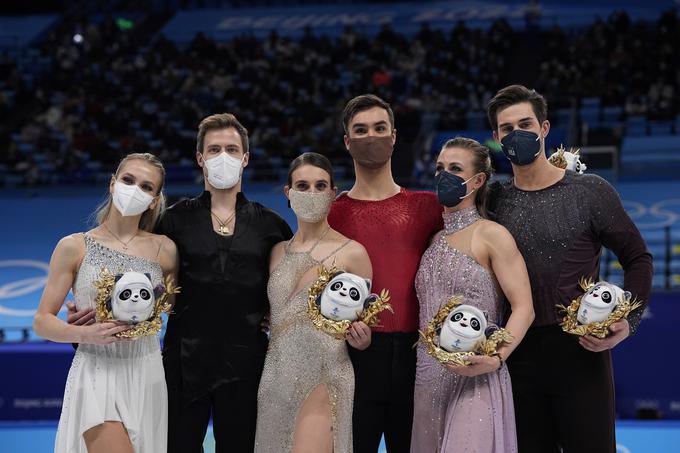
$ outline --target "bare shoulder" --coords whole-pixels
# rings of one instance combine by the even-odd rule
[[[477,231],[481,238],[486,241],[492,243],[504,242],[509,240],[514,243],[514,239],[508,230],[500,224],[491,220],[486,219],[482,219],[477,229]]]
[[[338,259],[341,268],[345,269],[347,271],[361,276],[365,278],[372,278],[372,266],[369,255],[364,246],[356,241],[352,240],[343,248],[339,254]]]
[[[85,253],[86,248],[83,233],[74,233],[60,239],[55,249],[55,253],[58,253],[65,258],[72,257],[80,259]]]
[[[269,264],[270,262],[270,273],[277,266],[282,259],[287,241],[281,241],[274,245],[271,250]]]
[[[345,248],[345,254],[350,258],[368,258],[368,253],[363,245],[356,241],[351,240]]]
[[[79,267],[86,253],[86,247],[83,233],[76,233],[64,237],[59,241],[54,250],[52,255],[50,267],[51,271],[56,270],[64,272],[71,272],[75,273]]]
[[[177,247],[173,240],[172,240],[168,237],[164,235],[154,234],[154,235],[159,243],[163,250],[167,250],[171,253],[176,254],[177,252]]]
[[[285,247],[285,246],[288,241],[280,241],[272,247],[271,251],[271,255],[272,257],[276,255],[279,256],[283,254]]]
[[[350,259],[354,259],[368,257],[368,254],[363,245],[356,241],[351,239],[340,233],[334,230],[330,239],[334,242],[334,247],[342,247],[339,253],[345,260]]]
[[[158,259],[165,273],[176,271],[178,266],[178,252],[176,244],[171,239],[164,235],[153,234],[153,236],[158,248]]]

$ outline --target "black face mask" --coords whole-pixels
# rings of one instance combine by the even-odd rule
[[[501,140],[501,147],[504,154],[513,164],[520,166],[528,165],[534,162],[541,152],[541,143],[538,135],[532,132],[521,130],[514,130]]]

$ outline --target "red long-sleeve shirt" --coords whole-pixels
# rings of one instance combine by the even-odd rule
[[[387,332],[416,332],[418,328],[419,309],[414,285],[414,281],[421,257],[427,247],[432,236],[443,227],[441,206],[433,193],[420,191],[412,192],[402,188],[398,194],[384,200],[376,201],[359,200],[351,198],[344,192],[332,205],[328,218],[331,227],[348,237],[360,243],[366,248],[372,263],[373,271],[372,292],[378,293],[384,288],[389,289],[391,297],[390,302],[394,309],[394,315],[386,311],[379,314],[379,325],[374,327],[374,331]]]

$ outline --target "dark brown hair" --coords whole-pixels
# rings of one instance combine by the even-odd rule
[[[205,136],[208,131],[221,129],[232,128],[236,129],[241,139],[244,154],[249,151],[248,132],[246,128],[241,124],[233,114],[225,113],[214,114],[207,117],[202,120],[199,125],[197,137],[197,150],[199,153],[203,153],[204,140]]]
[[[291,163],[289,167],[287,179],[287,184],[290,188],[293,182],[292,177],[293,172],[298,168],[304,165],[311,165],[319,168],[325,171],[329,174],[331,188],[335,187],[333,175],[333,171],[331,163],[328,158],[320,154],[313,152],[306,152],[294,159]]]
[[[544,97],[533,89],[529,89],[522,85],[510,85],[498,91],[494,97],[489,102],[487,106],[487,115],[493,130],[497,131],[498,127],[497,114],[504,109],[513,105],[525,102],[529,102],[540,125],[547,119],[547,103]]]
[[[448,140],[443,146],[442,150],[450,148],[459,148],[467,150],[471,152],[474,158],[473,162],[475,174],[483,173],[487,176],[484,183],[477,191],[475,197],[475,204],[480,215],[485,218],[489,217],[487,208],[488,198],[488,184],[493,172],[489,149],[485,146],[473,139],[462,137],[456,137]]]
[[[379,97],[372,94],[365,94],[352,98],[345,106],[343,112],[343,127],[346,134],[348,133],[349,124],[355,115],[361,112],[376,107],[384,108],[387,111],[392,130],[394,130],[395,125],[394,122],[394,113],[389,104]]]

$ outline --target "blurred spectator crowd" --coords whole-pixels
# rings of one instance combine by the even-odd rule
[[[622,106],[622,115],[644,115],[651,119],[674,119],[680,112],[680,26],[674,10],[652,23],[634,23],[622,12],[582,29],[514,29],[502,19],[483,29],[470,29],[464,22],[445,32],[425,26],[414,36],[403,36],[386,25],[377,35],[369,37],[348,27],[338,38],[320,36],[308,29],[298,41],[278,36],[274,30],[266,40],[246,35],[221,43],[199,34],[183,49],[159,34],[158,17],[143,17],[131,28],[122,28],[111,16],[94,22],[80,18],[62,21],[34,47],[0,54],[0,163],[4,180],[19,185],[61,184],[91,182],[112,169],[121,156],[131,151],[150,151],[159,155],[169,168],[169,177],[188,180],[195,176],[194,156],[197,126],[201,118],[212,113],[232,111],[251,132],[251,178],[278,182],[288,162],[303,151],[319,151],[336,162],[340,177],[351,175],[350,161],[342,143],[341,109],[348,99],[370,91],[391,102],[396,114],[399,150],[414,159],[422,153],[424,118],[430,130],[469,129],[468,112],[482,112],[494,91],[511,82],[529,83],[548,98],[550,109],[575,107],[582,98],[599,97],[603,105]]]

